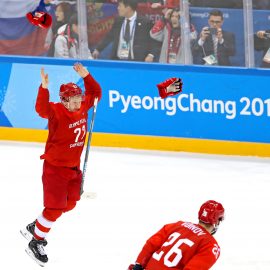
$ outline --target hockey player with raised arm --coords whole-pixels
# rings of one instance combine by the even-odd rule
[[[135,265],[131,264],[128,269],[131,270],[142,270],[144,269],[151,270],[208,270],[213,266],[219,257],[220,253],[220,248],[213,236],[217,230],[220,223],[224,218],[224,209],[221,204],[213,200],[209,200],[203,204],[200,208],[198,215],[199,222],[196,224],[190,222],[178,221],[178,222],[166,225],[155,234],[148,239],[138,256]]]
[[[43,118],[48,119],[48,128],[49,132],[44,153],[40,159],[44,159],[42,180],[43,184],[43,190],[44,208],[40,216],[34,222],[29,224],[21,233],[30,241],[26,250],[29,255],[41,266],[48,262],[48,258],[43,247],[47,245],[46,236],[50,230],[54,222],[64,213],[71,210],[76,206],[76,202],[80,200],[80,189],[82,178],[82,173],[80,169],[80,158],[83,150],[87,129],[88,110],[93,106],[95,98],[101,99],[101,87],[82,64],[76,63],[73,67],[77,74],[83,78],[86,91],[84,96],[80,87],[73,83],[62,84],[59,93],[61,102],[55,103],[49,101],[49,93],[48,89],[49,79],[43,68],[41,70],[41,83],[38,93],[35,107],[38,114]]]

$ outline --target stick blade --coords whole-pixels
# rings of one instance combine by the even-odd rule
[[[95,199],[97,197],[97,193],[93,192],[83,192],[83,195],[82,193],[81,198],[86,199]]]

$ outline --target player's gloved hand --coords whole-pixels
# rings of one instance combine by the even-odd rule
[[[128,268],[128,270],[144,270],[144,269],[140,264],[136,263],[137,264],[130,264]]]
[[[157,85],[159,92],[160,97],[162,98],[166,98],[166,97],[175,95],[181,92],[182,92],[182,88],[183,84],[181,79],[173,77],[173,78],[168,79],[165,81]]]
[[[46,12],[38,11],[37,11],[33,13],[30,12],[26,14],[26,17],[30,23],[36,26],[38,26],[42,28],[49,28],[52,24],[52,18],[50,14]]]
[[[49,28],[52,24],[52,17],[47,11],[46,6],[50,5],[51,1],[52,0],[40,0],[39,4],[34,11],[26,13],[26,17],[30,23],[36,26],[43,28]]]

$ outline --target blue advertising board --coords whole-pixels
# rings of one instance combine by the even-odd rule
[[[253,69],[166,65],[143,63],[137,63],[102,61],[82,61],[102,87],[103,96],[98,108],[95,124],[94,131],[104,133],[191,138],[246,142],[270,143],[270,127],[269,123],[270,113],[270,98],[268,86],[270,82],[270,71]],[[60,85],[71,81],[83,86],[83,80],[71,69],[74,61],[37,58],[24,58],[2,57],[0,61],[0,126],[35,129],[47,129],[47,121],[39,117],[35,111],[35,101],[40,83],[40,70],[42,66],[49,75],[49,86],[51,101],[55,102],[59,101],[58,93]],[[158,96],[157,84],[170,77],[180,77],[184,84],[182,93],[176,96],[163,99]]]

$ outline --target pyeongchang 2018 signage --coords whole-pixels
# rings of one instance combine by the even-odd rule
[[[121,113],[128,113],[128,111],[133,109],[138,110],[159,110],[164,111],[165,114],[169,116],[175,116],[179,112],[192,112],[224,115],[226,119],[232,120],[240,116],[255,116],[259,117],[264,116],[270,117],[270,98],[263,100],[257,97],[251,100],[249,97],[241,97],[239,101],[230,100],[226,101],[220,100],[203,99],[201,100],[195,97],[193,93],[187,94],[182,93],[175,97],[171,97],[164,99],[157,97],[144,96],[142,98],[136,95],[132,96],[128,95],[126,97],[116,90],[109,90],[109,107],[112,108],[118,103],[122,105]],[[238,107],[239,111],[236,111]]]

